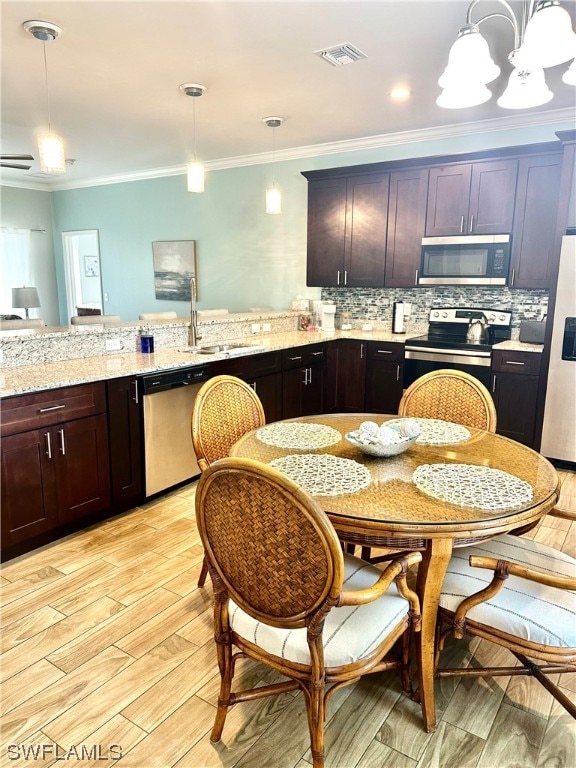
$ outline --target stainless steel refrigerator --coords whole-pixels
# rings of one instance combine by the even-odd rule
[[[576,234],[567,234],[563,239],[560,260],[556,303],[554,311],[550,358],[541,447],[541,453],[548,458],[569,462],[576,462]]]

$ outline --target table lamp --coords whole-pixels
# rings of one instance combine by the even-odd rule
[[[29,308],[36,308],[40,307],[40,303],[37,288],[33,287],[20,287],[12,289],[12,303],[14,308],[24,308],[26,313],[26,318],[29,319]]]

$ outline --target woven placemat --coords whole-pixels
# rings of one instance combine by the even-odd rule
[[[533,489],[528,483],[515,476],[501,470],[474,465],[462,464],[439,464],[423,464],[413,472],[413,481],[418,489],[430,496],[453,504],[487,510],[515,508],[529,502],[533,496]]]
[[[435,419],[421,418],[410,417],[410,420],[416,422],[420,428],[420,435],[416,441],[417,444],[432,445],[452,444],[467,441],[471,436],[470,431],[462,425],[447,421]],[[400,423],[402,419],[396,419],[385,422],[389,426]]]
[[[330,454],[298,454],[282,457],[271,461],[270,465],[282,472],[312,495],[331,496],[354,493],[368,486],[372,480],[369,470],[364,466],[353,460],[334,456]]]
[[[273,423],[257,429],[256,438],[267,445],[282,448],[291,448],[305,450],[310,450],[324,448],[338,443],[342,438],[341,432],[327,425],[315,423]]]

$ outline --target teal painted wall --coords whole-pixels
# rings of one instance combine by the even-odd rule
[[[56,192],[51,193],[53,211],[54,249],[62,323],[67,322],[65,306],[61,232],[67,230],[99,229],[103,287],[106,296],[105,313],[121,315],[124,320],[136,319],[140,312],[175,310],[182,316],[187,316],[188,306],[182,302],[157,301],[154,294],[152,252],[152,241],[189,239],[197,242],[200,308],[226,307],[231,311],[241,311],[253,306],[267,306],[284,310],[296,293],[319,299],[320,290],[307,288],[305,284],[307,183],[300,171],[440,154],[450,154],[555,140],[555,131],[572,129],[566,122],[555,125],[493,131],[449,139],[421,141],[378,149],[343,152],[275,163],[275,178],[283,193],[282,215],[271,216],[264,213],[264,192],[273,172],[269,164],[265,164],[215,171],[207,173],[205,194],[188,194],[184,175]]]

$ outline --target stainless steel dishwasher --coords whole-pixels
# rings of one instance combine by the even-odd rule
[[[145,492],[147,497],[195,477],[200,473],[191,438],[191,418],[195,397],[203,382],[210,377],[208,365],[199,367],[178,369],[142,376],[140,380],[143,399],[145,454]]]

